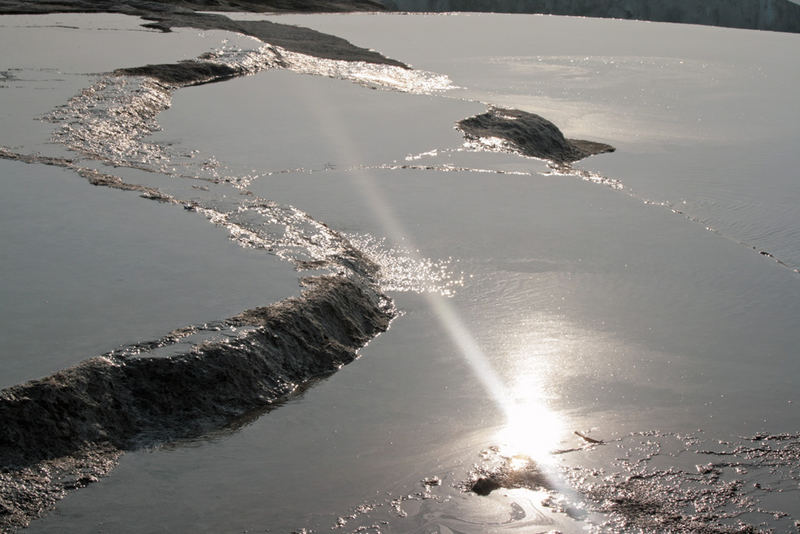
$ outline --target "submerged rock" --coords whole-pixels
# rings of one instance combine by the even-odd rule
[[[482,496],[487,496],[492,492],[503,487],[499,480],[497,478],[489,476],[483,476],[473,481],[470,487],[470,490],[475,493]]]
[[[510,489],[520,488],[533,489],[553,489],[548,476],[534,460],[525,455],[506,456],[496,447],[491,447],[481,453],[484,460],[482,464],[474,466],[468,479],[460,484],[461,490],[475,493],[482,496],[486,496],[501,488]]]
[[[467,139],[475,141],[487,148],[509,150],[527,156],[551,161],[558,164],[570,163],[598,153],[612,152],[616,149],[609,145],[590,141],[567,139],[556,125],[538,115],[514,109],[491,108],[488,112],[461,120],[456,124]],[[502,141],[502,146],[496,143],[497,138]]]

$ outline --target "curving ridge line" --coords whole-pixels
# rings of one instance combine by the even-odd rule
[[[107,12],[138,16],[150,21],[142,26],[168,32],[177,27],[188,27],[203,30],[223,30],[249,36],[290,51],[327,59],[357,61],[408,68],[404,63],[384,56],[378,52],[353,45],[343,38],[304,27],[277,23],[263,20],[239,21],[220,14],[198,12],[194,10],[237,11],[325,11],[384,10],[379,3],[368,0],[348,0],[304,2],[300,0],[286,0],[274,2],[187,2],[180,5],[156,0],[123,0],[119,1],[103,0],[51,0],[44,2],[25,0],[0,0],[0,14],[42,14],[60,12]]]
[[[500,150],[514,152],[527,156],[545,160],[563,166],[592,155],[616,151],[613,146],[597,142],[583,140],[567,139],[556,125],[538,115],[520,110],[491,107],[487,112],[463,119],[457,123],[457,127],[469,141],[476,142],[478,147],[488,150]],[[497,139],[501,140],[500,144],[492,141]]]
[[[329,374],[357,357],[356,351],[388,326],[395,313],[389,301],[374,288],[363,281],[337,276],[307,277],[302,297],[287,299],[266,307],[246,311],[222,322],[228,326],[248,328],[241,337],[195,345],[190,351],[169,357],[116,353],[96,357],[42,379],[0,390],[0,530],[20,528],[54,504],[64,491],[86,485],[111,470],[122,451],[155,446],[165,442],[204,435],[222,429],[249,412],[262,409],[282,399],[310,380]]]

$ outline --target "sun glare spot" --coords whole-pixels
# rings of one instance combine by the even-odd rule
[[[558,449],[565,433],[565,424],[561,417],[549,407],[550,396],[547,389],[548,377],[552,374],[554,362],[565,348],[559,338],[548,334],[548,326],[537,321],[534,325],[528,325],[511,345],[507,347],[509,365],[505,373],[509,378],[507,388],[507,398],[501,402],[505,416],[505,425],[496,433],[503,455],[508,458],[519,456],[528,457],[539,464],[551,463],[553,459],[552,452]]]
[[[512,458],[512,465],[515,469],[525,467],[525,463],[521,463],[521,459],[532,460],[540,464],[550,463],[553,459],[552,451],[556,450],[563,435],[563,424],[560,418],[546,407],[542,401],[517,404],[506,408],[507,420],[505,425],[498,434],[498,439],[501,444],[501,452],[504,456]]]
[[[543,391],[542,381],[552,356],[560,351],[559,337],[542,337],[541,333],[521,336],[515,350],[509,351],[515,372],[511,373],[513,385],[495,367],[495,363],[487,355],[452,301],[441,292],[425,292],[425,297],[436,319],[470,368],[490,399],[494,401],[505,418],[505,424],[498,438],[508,452],[502,455],[508,458],[517,457],[514,469],[526,469],[526,463],[546,464],[552,461],[551,452],[556,449],[563,433],[561,420],[548,409]],[[397,245],[404,244],[407,250],[414,251],[413,240],[378,186],[374,177],[368,172],[350,173],[356,190],[362,195],[386,237]],[[354,161],[362,160],[358,146],[346,130],[340,126],[347,123],[339,115],[336,106],[309,99],[318,113],[321,125],[337,125],[324,128],[328,138],[337,145],[345,160]],[[410,253],[410,258],[419,265],[423,261],[419,254]],[[525,329],[518,332],[537,332],[537,328]]]
[[[529,456],[520,455],[516,455],[511,458],[509,464],[512,470],[517,471],[524,469],[530,465],[532,461]]]

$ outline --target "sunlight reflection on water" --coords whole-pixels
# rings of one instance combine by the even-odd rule
[[[505,424],[496,434],[500,454],[510,459],[511,469],[525,469],[531,461],[541,465],[550,465],[554,463],[553,451],[557,450],[565,435],[565,420],[550,408],[551,395],[547,390],[547,384],[553,372],[554,363],[564,348],[559,338],[549,336],[540,329],[527,326],[516,337],[516,346],[512,345],[506,356],[506,361],[509,365],[507,382],[509,398],[503,401],[506,418]]]
[[[502,456],[512,457],[512,467],[526,467],[527,461],[518,466],[515,459],[528,457],[540,464],[549,464],[553,462],[552,452],[556,449],[561,440],[564,433],[564,424],[561,418],[549,409],[544,401],[540,398],[536,398],[536,393],[533,389],[530,398],[506,408],[507,416],[506,424],[497,435]]]

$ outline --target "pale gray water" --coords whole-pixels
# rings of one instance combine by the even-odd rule
[[[475,371],[464,341],[471,336],[511,398],[524,406],[522,421],[509,425],[544,438],[547,449],[581,446],[574,429],[614,443],[552,458],[561,470],[561,494],[591,502],[590,469],[602,469],[612,490],[625,491],[624,477],[639,469],[614,458],[648,459],[642,465],[684,470],[650,487],[648,496],[662,504],[698,482],[696,466],[714,459],[695,450],[735,448],[739,438],[761,432],[790,434],[788,451],[774,473],[752,458],[742,474],[726,466],[725,477],[744,481],[740,493],[755,498],[743,520],[787,530],[797,517],[797,417],[798,275],[740,242],[795,254],[795,154],[780,148],[798,140],[796,113],[784,83],[799,75],[770,51],[797,48],[798,37],[650,24],[487,15],[438,17],[358,16],[280,17],[348,38],[424,69],[448,74],[461,89],[436,97],[372,91],[348,82],[279,71],[175,92],[172,107],[157,118],[165,129],[153,138],[171,141],[175,151],[196,149],[221,161],[226,172],[255,175],[246,187],[257,196],[293,206],[349,236],[396,277],[418,256],[440,262],[456,283],[453,297],[392,291],[401,316],[348,367],[235,432],[125,455],[112,475],[69,496],[29,531],[210,532],[328,530],[343,516],[345,532],[376,524],[372,532],[501,532],[516,529],[578,531],[587,525],[542,506],[542,492],[500,491],[485,499],[456,489],[484,448],[509,442],[505,414]],[[511,155],[459,151],[463,140],[452,124],[486,107],[462,97],[540,112],[571,136],[613,143],[619,152],[589,158],[578,165],[622,182],[622,190],[569,175],[547,175],[544,163]],[[434,475],[444,479],[433,500],[414,497],[399,505],[408,517],[393,511],[391,501],[423,490],[420,480]],[[726,74],[711,93],[702,70],[680,71],[680,60],[700,64],[707,59]],[[612,66],[593,75],[584,68],[630,52],[633,41],[641,57],[627,60],[623,77]],[[691,218],[642,201],[676,202],[684,198],[691,207],[713,200],[715,212],[685,211]],[[135,194],[96,190],[197,223],[179,208],[139,200]],[[774,149],[783,157],[769,160],[768,188],[753,161]],[[661,84],[648,97],[630,102],[640,83],[655,77]],[[230,245],[208,224],[206,254]],[[539,462],[549,456],[535,439],[521,447]],[[725,109],[739,109],[754,135],[748,137]],[[173,194],[186,195],[192,188],[151,176]],[[703,102],[705,129],[694,130],[697,99]],[[768,73],[758,85],[750,75],[756,58]],[[381,255],[390,247],[418,249],[418,253]],[[779,494],[751,488],[754,483],[786,490]],[[210,196],[238,191],[219,187],[197,197]],[[388,275],[387,285],[415,289]],[[712,495],[725,500],[725,490],[711,484]],[[705,230],[707,216],[723,235]],[[289,269],[269,268],[269,281]],[[759,510],[779,510],[789,515],[776,518]],[[684,103],[677,111],[651,105]],[[137,171],[120,171],[128,180],[139,179]],[[345,517],[359,504],[365,506],[352,520]],[[747,43],[747,56],[732,45]],[[760,228],[770,239],[746,232]],[[469,169],[446,170],[447,162]]]
[[[263,254],[243,249],[223,239],[224,233],[172,206],[146,201],[135,194],[91,186],[75,174],[62,169],[0,160],[3,192],[0,202],[0,238],[3,244],[2,269],[2,322],[10,327],[2,329],[2,388],[38,378],[125,344],[159,338],[172,328],[222,319],[250,307],[264,304],[298,293],[297,276],[291,268]]]
[[[448,94],[537,113],[555,122],[568,136],[611,143],[619,152],[611,157],[594,158],[576,165],[621,181],[631,195],[642,200],[666,203],[733,239],[770,252],[796,268],[800,263],[796,222],[800,216],[800,188],[796,180],[800,162],[796,144],[800,114],[795,95],[785,88],[800,86],[800,67],[794,59],[800,44],[796,35],[727,29],[562,17],[494,15],[492,21],[506,33],[499,40],[487,27],[481,15],[395,16],[373,17],[368,15],[315,17],[315,28],[345,36],[357,44],[361,38],[391,55],[405,57],[414,67],[447,73],[461,89]],[[389,32],[389,25],[404,24],[404,30]],[[309,21],[303,17],[280,17],[291,22]],[[412,33],[418,37],[406,43],[401,36]]]

